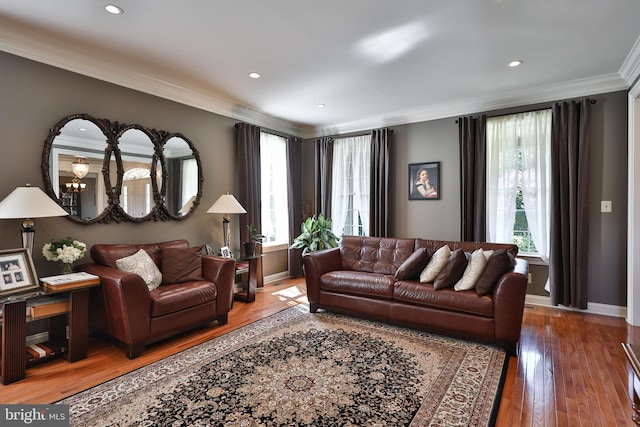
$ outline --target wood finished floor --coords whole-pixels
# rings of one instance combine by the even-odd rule
[[[540,307],[527,308],[524,315],[519,357],[510,359],[496,426],[631,426],[631,406],[627,391],[627,362],[620,343],[627,341],[640,345],[640,328],[629,327],[623,319]],[[306,300],[304,280],[297,279],[267,285],[258,291],[255,302],[248,304],[235,301],[227,326],[219,326],[214,322],[210,328],[193,331],[148,347],[138,359],[128,360],[122,349],[111,341],[99,337],[91,338],[88,357],[73,364],[57,359],[28,369],[26,378],[20,382],[0,387],[0,403],[51,403],[232,330],[248,324]]]

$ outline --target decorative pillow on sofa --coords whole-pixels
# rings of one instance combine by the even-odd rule
[[[465,270],[461,278],[454,286],[455,291],[469,290],[474,288],[488,261],[488,257],[485,256],[485,252],[481,247],[472,253]]]
[[[448,245],[445,245],[437,250],[433,255],[430,260],[426,267],[420,275],[420,283],[430,283],[434,281],[440,272],[444,267],[447,263],[451,254],[451,251]]]
[[[116,265],[118,269],[138,275],[145,281],[149,290],[151,291],[157,288],[162,283],[162,275],[161,273],[149,255],[144,249],[141,249],[133,255],[116,260]]]
[[[417,278],[427,265],[430,259],[430,255],[426,248],[420,248],[412,253],[401,265],[396,272],[395,277],[398,280],[409,280]]]
[[[513,256],[505,249],[497,249],[490,257],[484,270],[478,279],[475,287],[478,295],[490,294],[500,278],[513,267],[515,260]]]
[[[442,269],[432,284],[436,290],[448,288],[454,286],[462,276],[467,266],[467,256],[461,248],[452,252],[446,264]]]
[[[162,248],[161,252],[162,260],[161,264],[162,270],[163,284],[173,284],[196,280],[202,280],[202,246],[187,248]]]

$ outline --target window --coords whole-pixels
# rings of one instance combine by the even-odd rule
[[[494,242],[511,242],[516,244],[522,254],[537,255],[544,260],[548,259],[550,188],[550,150],[551,110],[537,111],[496,117],[487,119],[487,240]]]
[[[335,139],[333,148],[332,183],[332,203],[331,211],[333,231],[337,236],[348,235],[369,235],[369,206],[371,137],[368,135],[354,137]]]
[[[260,141],[261,181],[261,219],[262,227],[260,231],[266,238],[262,241],[266,246],[283,244],[288,246],[289,240],[289,228],[287,188],[286,138],[264,132],[261,132]]]

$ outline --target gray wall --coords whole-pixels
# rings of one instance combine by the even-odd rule
[[[391,149],[391,201],[390,235],[396,237],[418,237],[453,240],[459,239],[460,209],[460,196],[458,129],[454,118],[450,118],[394,127],[394,138]],[[592,106],[592,132],[590,190],[589,204],[590,220],[588,301],[593,302],[626,306],[626,238],[627,216],[627,93],[623,91],[590,97],[598,102]],[[408,163],[441,161],[441,200],[409,201],[407,193]],[[531,268],[533,282],[527,291],[532,294],[549,295],[543,289],[547,276],[546,267],[536,266]],[[489,116],[549,107],[551,103],[487,112]],[[613,213],[600,213],[600,200],[611,200],[613,205]]]
[[[151,242],[185,237],[193,244],[213,243],[218,247],[222,234],[221,217],[204,212],[223,192],[236,190],[235,171],[228,166],[236,163],[233,136],[235,120],[0,52],[0,143],[5,154],[0,157],[0,199],[25,182],[43,187],[40,169],[42,146],[50,128],[68,114],[83,113],[124,123],[139,123],[147,127],[182,133],[191,140],[201,155],[205,179],[201,206],[188,220],[137,224],[102,224],[83,226],[62,218],[38,218],[34,257],[39,276],[58,273],[59,265],[44,260],[39,250],[47,240],[71,235],[89,244],[115,242]],[[398,237],[418,237],[455,240],[459,238],[459,171],[457,127],[455,117],[394,127],[394,137],[391,147],[391,196],[390,235]],[[589,248],[589,301],[617,305],[626,305],[626,272],[627,110],[626,91],[593,96],[598,102],[593,106],[591,200],[591,234]],[[408,201],[407,188],[408,163],[441,161],[441,201]],[[303,145],[303,200],[314,203],[313,146],[310,142]],[[20,247],[20,220],[0,220],[0,249]],[[274,265],[265,258],[265,275],[283,271],[283,256],[274,255]],[[537,267],[529,293],[542,293],[543,275]],[[605,215],[599,212],[600,200],[612,200],[614,212]],[[499,114],[549,106],[545,104],[488,113]],[[237,219],[232,218],[232,239],[238,239]]]
[[[90,245],[97,243],[120,243],[151,242],[181,238],[187,238],[192,244],[214,243],[214,247],[218,248],[222,239],[222,216],[204,213],[223,192],[236,192],[234,170],[228,166],[235,163],[234,136],[235,120],[45,65],[5,53],[0,53],[0,144],[3,148],[3,154],[0,158],[0,199],[27,182],[44,188],[40,167],[43,145],[51,127],[64,117],[74,113],[87,113],[95,117],[126,123],[138,123],[147,127],[182,133],[191,140],[201,156],[204,173],[203,197],[201,205],[192,216],[183,221],[82,225],[75,224],[64,218],[48,218],[36,219],[36,240],[34,244],[34,260],[39,276],[59,273],[59,263],[47,262],[39,250],[46,241],[71,235]],[[20,247],[20,220],[0,220],[0,249]],[[239,245],[238,220],[232,217],[232,237]],[[89,255],[79,262],[90,261]]]
[[[458,130],[455,117],[393,127],[394,132],[390,150],[390,202],[389,237],[420,237],[429,239],[458,240],[460,236],[460,188]],[[591,96],[597,103],[592,106],[592,129],[590,195],[589,209],[590,214],[588,301],[597,303],[626,306],[626,249],[627,205],[627,91]],[[408,201],[408,164],[441,161],[440,200]],[[531,265],[532,281],[527,290],[529,294],[548,296],[544,288],[548,275],[548,267],[540,265]],[[550,107],[552,103],[546,103],[502,110],[485,112],[488,116],[520,112]],[[613,213],[600,213],[600,200],[611,200],[613,205]],[[313,176],[308,174],[305,178],[305,189],[313,189]],[[304,152],[306,156],[313,156],[312,144],[309,140]]]

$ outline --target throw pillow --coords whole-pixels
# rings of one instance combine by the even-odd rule
[[[170,284],[179,283],[196,280],[202,280],[202,246],[187,248],[173,248],[169,247],[161,249],[162,259],[161,265],[162,269],[163,284]]]
[[[420,248],[412,253],[401,265],[396,272],[395,276],[396,280],[409,280],[417,278],[426,266],[430,259],[429,254],[426,248]]]
[[[484,270],[478,279],[475,288],[478,295],[490,294],[500,278],[513,267],[513,262],[515,261],[505,249],[497,249],[490,257]]]
[[[420,283],[429,283],[433,282],[440,272],[444,267],[447,263],[451,254],[451,251],[448,245],[445,245],[437,250],[433,255],[425,268],[420,275]]]
[[[141,277],[147,285],[148,289],[151,291],[157,288],[162,281],[162,275],[161,273],[149,255],[144,249],[141,249],[133,255],[116,260],[116,265],[118,269],[135,274]]]
[[[433,285],[435,290],[448,288],[454,286],[462,276],[467,266],[467,257],[462,249],[458,249],[451,254],[446,264],[434,281]]]
[[[474,288],[478,279],[484,270],[488,261],[484,250],[480,248],[473,252],[470,257],[468,264],[461,278],[454,286],[455,291],[469,290]]]

